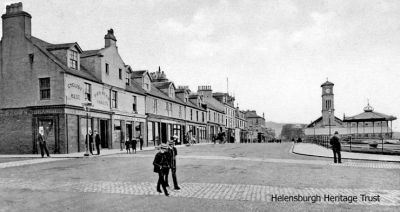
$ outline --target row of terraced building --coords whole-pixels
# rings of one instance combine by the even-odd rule
[[[111,28],[104,37],[104,47],[96,50],[82,50],[77,42],[72,43],[52,44],[31,35],[31,15],[22,9],[22,3],[7,5],[6,13],[2,15],[2,36],[0,50],[0,153],[38,153],[37,139],[39,131],[44,131],[51,153],[69,153],[85,151],[85,140],[88,131],[96,131],[101,135],[101,148],[121,148],[125,140],[142,139],[145,146],[154,146],[169,140],[171,136],[177,136],[180,143],[186,142],[189,136],[198,142],[210,142],[219,134],[225,134],[224,140],[228,142],[247,142],[249,138],[245,112],[234,106],[235,98],[227,93],[213,92],[210,85],[199,86],[197,92],[192,92],[188,86],[176,86],[160,68],[153,73],[146,70],[135,70],[122,59],[118,52],[116,36]]]

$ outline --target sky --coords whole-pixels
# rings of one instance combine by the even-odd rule
[[[361,113],[369,100],[370,104],[376,111],[400,118],[400,1],[394,0],[256,0],[143,0],[139,1],[125,0],[64,0],[22,0],[24,10],[32,15],[32,35],[51,43],[77,42],[83,50],[98,49],[104,47],[104,36],[109,28],[113,28],[119,52],[126,63],[136,70],[156,71],[160,65],[174,85],[188,85],[192,91],[197,91],[197,86],[210,85],[215,92],[228,92],[235,96],[237,105],[243,110],[250,109],[265,114],[266,121],[289,123],[309,123],[321,116],[321,86],[327,79],[335,84],[333,91],[335,95],[335,115],[342,119],[343,115],[352,116]],[[18,1],[3,0],[2,14],[5,14],[5,6]],[[400,132],[400,120],[393,122],[393,129]]]

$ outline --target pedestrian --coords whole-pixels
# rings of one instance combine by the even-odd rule
[[[94,131],[95,135],[95,144],[97,152],[97,155],[100,155],[100,144],[101,142],[100,135],[99,135],[97,130]]]
[[[180,188],[178,185],[178,184],[176,176],[176,162],[177,150],[175,146],[174,147],[175,143],[173,140],[173,137],[171,137],[171,141],[169,141],[168,155],[169,167],[168,172],[167,170],[166,175],[165,182],[167,187],[169,187],[168,179],[169,169],[171,169],[172,177],[174,185],[174,189],[176,190],[180,190]]]
[[[44,153],[46,153],[47,157],[50,157],[46,142],[46,139],[45,139],[43,131],[41,131],[39,132],[38,141],[41,153],[42,158],[44,157]]]
[[[335,131],[334,135],[330,139],[330,144],[332,147],[334,158],[334,163],[341,163],[341,147],[340,140],[338,136],[338,131]]]
[[[169,196],[167,189],[166,190],[165,177],[166,173],[169,168],[168,155],[167,153],[168,147],[166,144],[162,143],[159,147],[160,151],[156,154],[153,162],[154,170],[152,170],[156,173],[158,173],[158,178],[157,185],[156,190],[157,188],[157,192],[161,193],[162,192],[160,186],[162,186],[164,193],[167,196]]]
[[[137,141],[136,139],[132,139],[131,141],[132,149],[132,153],[136,153],[136,149]]]
[[[131,153],[130,148],[130,141],[126,140],[125,143],[125,147],[128,155],[129,154]]]
[[[89,129],[88,134],[86,137],[86,142],[85,142],[88,149],[89,147],[89,151],[92,156],[93,154],[93,148],[92,150],[93,144],[93,137],[91,129],[90,131]]]
[[[301,137],[298,137],[297,142],[297,143],[301,143],[302,141]]]
[[[142,150],[144,140],[143,142],[143,140],[142,135],[139,136],[140,146],[140,150]]]

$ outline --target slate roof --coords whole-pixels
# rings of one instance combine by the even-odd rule
[[[82,50],[76,42],[75,43],[71,43],[57,44],[51,44],[46,47],[47,49],[51,51],[54,50],[67,49],[71,48],[71,47],[76,45],[80,51],[81,53],[82,51]]]
[[[67,66],[67,61],[63,61],[61,60],[53,54],[47,49],[48,47],[55,46],[55,44],[51,44],[33,36],[31,36],[30,40],[33,44],[36,47],[51,60],[55,63],[66,72],[72,75],[73,75],[92,81],[101,83],[102,82],[98,79],[84,67],[81,65],[79,70],[72,69]]]
[[[146,92],[139,84],[134,81],[131,81],[131,85],[127,86],[129,85],[126,86],[126,90],[131,92],[138,93],[144,95],[146,94]]]
[[[82,58],[94,56],[98,56],[102,54],[99,52],[103,49],[99,49],[97,50],[91,50],[83,51],[81,55]]]
[[[225,110],[223,105],[221,105],[221,103],[217,100],[213,98],[206,98],[205,97],[204,102],[208,105],[206,106],[216,111],[223,113],[225,113]]]
[[[354,116],[349,117],[345,117],[343,121],[346,122],[366,121],[389,121],[396,120],[397,118],[393,116],[371,111],[366,111],[364,112]]]
[[[315,126],[313,125],[315,124],[322,121],[322,116],[318,118],[314,121],[306,126],[307,128],[311,128]],[[335,121],[339,123],[340,125],[343,121],[335,116]]]
[[[132,72],[131,77],[135,78],[139,78],[142,77],[145,72],[148,72],[145,70],[136,70]]]
[[[157,88],[162,89],[168,89],[170,85],[172,82],[153,82],[153,83]]]

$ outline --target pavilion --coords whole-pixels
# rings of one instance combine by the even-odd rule
[[[364,112],[354,116],[346,117],[344,115],[343,122],[347,128],[347,134],[353,136],[351,137],[356,139],[359,138],[366,139],[364,138],[375,139],[391,139],[393,134],[392,127],[392,121],[398,119],[394,116],[388,115],[376,112],[374,112],[374,108],[369,105],[369,104],[364,108]],[[390,122],[390,127],[388,126]]]

